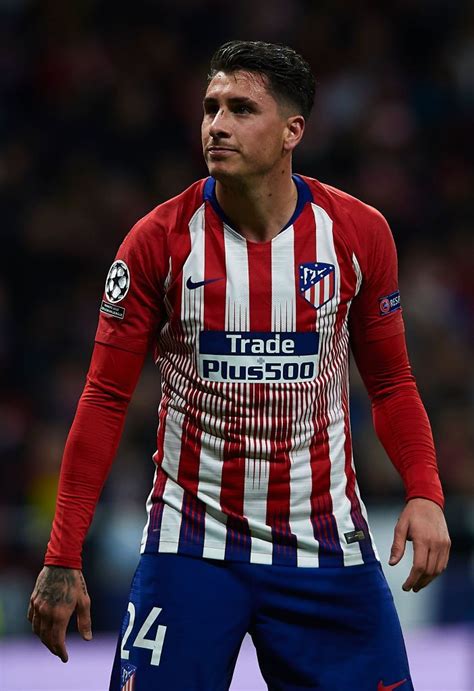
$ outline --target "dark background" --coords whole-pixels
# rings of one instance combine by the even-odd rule
[[[28,629],[24,613],[49,535],[62,450],[82,387],[90,356],[104,280],[119,243],[134,222],[156,205],[207,174],[200,151],[201,102],[210,55],[223,41],[235,38],[258,39],[289,44],[309,59],[318,80],[316,107],[295,162],[295,170],[336,186],[381,209],[390,222],[399,251],[401,289],[411,361],[433,426],[453,543],[453,557],[429,613],[433,622],[474,621],[473,539],[474,535],[474,314],[473,165],[469,155],[473,134],[474,94],[474,10],[471,2],[447,0],[393,0],[389,3],[288,0],[183,0],[125,3],[91,0],[76,2],[0,1],[0,203],[1,207],[0,346],[0,635]],[[117,628],[145,517],[144,503],[151,481],[159,381],[150,361],[134,398],[116,464],[103,496],[86,549],[85,572],[93,595],[95,628]],[[402,484],[375,438],[365,392],[353,372],[352,407],[356,459],[362,492],[369,505],[399,509],[403,502]]]

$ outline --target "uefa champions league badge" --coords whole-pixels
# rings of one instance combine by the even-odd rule
[[[108,273],[105,284],[105,294],[106,300],[102,300],[100,311],[108,315],[119,319],[123,319],[125,314],[125,309],[116,304],[125,298],[130,287],[130,271],[126,263],[121,260],[115,260]]]
[[[396,291],[388,295],[380,298],[379,299],[379,307],[381,316],[385,316],[401,308],[400,295],[400,291]]]
[[[122,662],[121,669],[121,691],[134,691],[135,687],[135,676],[137,667],[128,663]]]
[[[130,285],[130,272],[126,263],[120,259],[113,262],[113,263],[108,273],[105,285],[105,294],[108,302],[113,303],[117,303],[124,299],[128,292]]]

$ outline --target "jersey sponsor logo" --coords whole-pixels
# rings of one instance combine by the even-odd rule
[[[117,303],[124,299],[128,292],[130,285],[130,272],[126,263],[120,259],[113,262],[107,276],[105,286],[105,293],[108,303]]]
[[[119,319],[123,319],[125,314],[125,308],[121,307],[122,306],[113,305],[103,300],[102,301],[100,311],[108,315]]]
[[[333,298],[335,293],[335,266],[331,264],[320,262],[308,262],[299,265],[299,288],[301,296],[316,309],[318,309]]]
[[[231,382],[231,381],[272,383],[279,382],[300,382],[312,380],[316,375],[316,358],[319,346],[319,335],[315,332],[250,332],[202,331],[199,336],[198,371],[202,379],[219,382]]]
[[[393,684],[387,685],[386,685],[381,681],[380,680],[377,687],[377,691],[393,691],[407,682],[406,678]]]
[[[122,662],[121,667],[121,691],[134,691],[135,685],[135,676],[137,667],[131,664]]]
[[[384,316],[393,312],[401,308],[400,296],[400,292],[398,290],[388,295],[380,298],[379,299],[380,316]]]
[[[189,276],[186,282],[186,286],[189,290],[193,290],[208,284],[218,281],[223,280],[223,277],[213,278],[194,282]]]

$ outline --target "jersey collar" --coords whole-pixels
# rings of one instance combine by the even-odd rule
[[[296,185],[298,196],[297,203],[293,215],[284,227],[280,232],[293,225],[296,220],[302,211],[307,202],[313,202],[313,197],[310,189],[307,183],[297,174],[293,174],[292,178]],[[215,190],[216,186],[216,180],[212,177],[208,177],[205,183],[203,193],[204,201],[208,201],[212,206],[216,213],[226,225],[232,227],[232,223],[225,214],[220,205],[217,199]]]

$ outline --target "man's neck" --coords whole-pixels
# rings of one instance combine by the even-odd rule
[[[216,193],[217,201],[235,229],[246,239],[255,242],[265,242],[274,238],[288,222],[293,215],[297,204],[298,192],[290,171],[260,179],[258,184],[247,185],[233,184],[226,181],[216,181]]]

